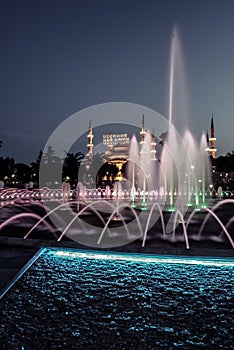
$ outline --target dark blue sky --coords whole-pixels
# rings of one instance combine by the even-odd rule
[[[13,156],[19,162],[30,162],[34,160],[57,125],[70,115],[86,107],[104,102],[119,101],[130,102],[144,105],[154,109],[164,116],[168,116],[168,88],[171,35],[175,22],[179,27],[185,65],[189,127],[198,139],[202,130],[208,130],[212,111],[215,119],[218,155],[234,150],[234,2],[230,0],[141,0],[81,0],[13,1],[9,0],[0,2],[0,45],[1,49],[0,62],[0,114],[1,118],[0,139],[4,142],[0,152],[4,156]]]

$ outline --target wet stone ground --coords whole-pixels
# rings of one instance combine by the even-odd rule
[[[0,329],[1,349],[41,349],[179,349],[232,349],[234,340],[233,305],[234,297],[234,267],[226,267],[156,263],[143,263],[127,261],[102,260],[59,257],[47,252],[40,257],[1,300],[1,316]]]

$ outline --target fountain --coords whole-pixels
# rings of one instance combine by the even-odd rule
[[[102,188],[86,188],[80,178],[75,189],[71,189],[69,182],[63,182],[60,189],[52,189],[44,186],[48,183],[49,172],[47,163],[47,173],[43,173],[43,166],[41,166],[40,177],[41,188],[29,190],[9,189],[0,188],[0,202],[2,215],[0,225],[1,233],[7,235],[15,230],[19,236],[26,238],[34,237],[41,238],[40,233],[47,230],[47,238],[51,236],[59,242],[63,240],[71,240],[90,247],[109,248],[130,244],[144,247],[151,246],[185,246],[186,250],[194,246],[199,246],[199,242],[205,242],[209,245],[234,248],[233,237],[233,215],[234,193],[225,193],[219,186],[217,194],[211,193],[212,188],[210,163],[205,134],[203,133],[199,145],[195,140],[192,133],[188,130],[186,120],[180,118],[187,115],[184,98],[180,88],[184,86],[183,82],[175,84],[175,80],[184,76],[179,40],[176,29],[172,38],[170,72],[169,105],[169,119],[165,119],[146,107],[129,104],[110,104],[113,115],[120,116],[126,108],[126,115],[139,114],[140,107],[149,125],[145,128],[143,115],[143,128],[141,132],[141,141],[139,147],[136,136],[132,137],[129,147],[127,182],[123,182],[122,170],[119,159],[115,159],[120,171],[113,186],[106,185]],[[167,136],[164,141],[161,154],[156,158],[154,129],[158,132],[161,127],[161,133],[167,131]],[[110,111],[107,104],[103,107],[97,107],[97,111],[109,121]],[[58,153],[68,148],[60,144],[57,137],[54,147]],[[178,132],[173,122],[178,123],[183,126],[183,138]],[[75,137],[73,133],[74,127],[70,126],[71,140]],[[225,210],[225,215],[218,213],[223,206]],[[69,122],[74,122],[76,118],[71,118]],[[123,113],[122,122],[126,118]],[[61,136],[63,131],[58,128]],[[179,90],[180,96],[175,96]],[[48,143],[53,141],[52,137]]]
[[[70,184],[69,182],[65,182],[65,180],[62,184],[62,192],[63,200],[64,202],[68,202],[70,197]]]
[[[171,120],[175,118],[174,84],[178,49],[175,35],[173,34],[171,68],[168,133],[158,162],[155,155],[154,127],[142,133],[144,137],[139,147],[135,136],[132,137],[129,149],[127,182],[123,181],[121,161],[115,161],[119,166],[119,173],[113,186],[107,185],[102,188],[86,188],[80,178],[74,190],[67,181],[56,189],[45,187],[49,174],[42,174],[41,188],[31,190],[8,188],[0,188],[0,242],[26,243],[36,246],[43,246],[18,275],[0,294],[4,317],[0,331],[3,348],[31,348],[32,340],[35,348],[41,349],[43,340],[45,346],[56,348],[140,348],[197,348],[219,348],[230,349],[232,345],[232,322],[233,270],[234,234],[234,192],[225,192],[220,185],[217,192],[212,191],[210,163],[204,133],[198,146],[187,126],[181,138]],[[108,252],[97,250],[80,250],[85,247],[92,248],[109,248]],[[125,253],[112,251],[124,245]],[[201,255],[226,256],[221,258],[201,257]],[[88,147],[92,147],[92,138],[90,133]],[[131,251],[149,253],[154,254],[132,254]],[[146,115],[151,113],[150,109],[143,108]],[[60,152],[68,148],[60,146]],[[216,248],[210,254],[209,248]],[[178,257],[171,254],[187,255]],[[134,112],[140,110],[138,105]]]
[[[163,193],[162,188],[158,191],[145,191],[144,196],[141,190],[133,192],[132,187],[127,191],[123,191],[121,184],[117,182],[113,191],[108,187],[102,190],[101,197],[97,196],[95,190],[87,189],[79,185],[69,200],[64,201],[64,191],[44,189],[40,193],[36,190],[32,192],[6,189],[1,191],[1,221],[0,225],[1,235],[15,236],[23,238],[54,239],[58,242],[71,239],[84,245],[95,247],[115,247],[128,244],[135,246],[149,247],[168,246],[182,247],[184,244],[187,249],[194,247],[220,247],[234,248],[233,238],[234,226],[233,208],[234,201],[232,197],[219,200],[219,192],[213,199],[206,194],[205,200],[209,199],[210,207],[203,205],[203,196],[204,186],[200,182],[199,196],[201,205],[198,211],[195,195],[191,199],[192,206],[185,212],[178,208],[174,211],[172,217],[170,210],[170,198]],[[177,193],[178,197],[187,198],[187,194]],[[168,233],[167,226],[171,219],[171,229]],[[143,210],[142,203],[146,204]],[[180,201],[176,198],[175,203]],[[218,202],[212,204],[213,200]]]
[[[137,140],[135,135],[132,136],[134,137],[132,137],[129,149],[129,159],[128,174],[128,178],[131,179],[131,185],[132,183],[131,190],[131,194],[130,192],[131,200],[131,204],[134,209],[135,205],[136,187],[136,170],[137,172],[136,166],[139,162],[138,145]]]

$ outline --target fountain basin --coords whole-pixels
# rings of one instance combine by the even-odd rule
[[[43,249],[34,262],[21,276],[2,298],[2,309],[5,317],[1,329],[3,346],[10,348],[28,348],[33,341],[34,349],[53,348],[68,348],[109,349],[140,348],[144,349],[155,348],[165,349],[172,348],[218,348],[221,343],[223,349],[230,349],[232,345],[232,311],[234,260],[229,258],[222,259],[155,256],[142,254],[128,254],[94,251],[90,252],[67,249]]]

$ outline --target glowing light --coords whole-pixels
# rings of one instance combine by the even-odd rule
[[[175,208],[171,207],[167,210],[170,212],[174,212],[175,210]]]
[[[219,266],[234,267],[234,261],[223,258],[222,259],[218,258],[194,257],[185,257],[155,256],[143,254],[132,254],[110,253],[88,252],[81,251],[77,251],[57,250],[56,251],[50,250],[49,253],[55,256],[63,258],[82,259],[106,260],[125,261],[144,263],[154,263],[177,264],[199,265],[208,266]]]
[[[147,210],[147,206],[145,202],[143,202],[141,208],[141,210],[144,210],[142,211]]]

